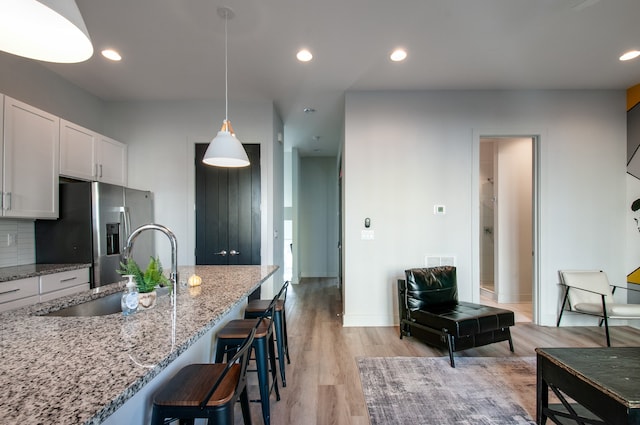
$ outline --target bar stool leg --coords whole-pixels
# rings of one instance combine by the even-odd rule
[[[268,368],[268,359],[266,338],[262,338],[253,341],[256,352],[255,356],[258,376],[259,389],[260,393],[263,417],[265,425],[270,425],[270,406]]]
[[[288,364],[292,363],[290,361],[288,345],[288,336],[287,331],[285,306],[283,304],[282,315],[282,325],[284,336],[284,351],[286,355],[287,361]]]
[[[286,387],[285,366],[285,351],[286,353],[284,336],[283,321],[282,312],[276,311],[274,315],[274,324],[278,349],[278,358],[280,369],[280,373],[283,387]]]

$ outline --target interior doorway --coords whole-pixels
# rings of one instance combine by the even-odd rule
[[[260,249],[261,245],[260,220],[260,144],[243,144],[250,161],[249,167],[235,168],[214,167],[202,164],[202,158],[209,145],[197,143],[195,147],[195,235],[195,265],[261,265]]]
[[[504,306],[515,311],[517,321],[533,321],[534,281],[534,235],[535,175],[534,170],[536,138],[529,136],[524,137],[480,137],[479,197],[480,215],[480,293],[482,302]]]

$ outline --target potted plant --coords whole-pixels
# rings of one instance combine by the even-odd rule
[[[164,275],[161,263],[158,257],[151,257],[146,270],[142,271],[136,262],[131,258],[124,263],[120,262],[120,269],[116,271],[122,275],[133,275],[139,294],[139,304],[138,308],[143,310],[151,308],[155,305],[157,297],[155,288],[159,286],[161,287],[170,285],[170,280]]]

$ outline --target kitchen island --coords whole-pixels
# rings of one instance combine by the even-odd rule
[[[124,283],[112,284],[78,294],[0,314],[0,352],[2,356],[0,367],[0,417],[8,423],[35,424],[39,423],[76,424],[121,423],[142,424],[148,421],[152,392],[182,366],[193,361],[209,361],[216,329],[240,314],[247,297],[277,270],[277,266],[187,266],[179,268],[179,282],[185,282],[193,273],[202,277],[202,285],[194,288],[179,283],[175,314],[168,295],[159,297],[156,307],[128,317],[117,314],[88,317],[56,317],[43,314],[120,291]]]

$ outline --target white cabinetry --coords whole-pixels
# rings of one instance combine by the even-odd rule
[[[32,278],[21,279],[4,282],[0,282],[0,312],[9,310],[37,303],[39,300],[39,281],[38,277],[30,277]]]
[[[54,299],[90,289],[89,274],[90,268],[84,268],[73,270],[22,279],[0,282],[0,312],[6,311]]]
[[[96,148],[98,135],[91,130],[87,129],[65,120],[61,120],[60,127],[60,175],[88,180],[95,180],[95,167],[94,165],[96,156],[95,152]]]
[[[58,214],[59,129],[59,120],[56,116],[6,96],[4,102],[4,120],[2,160],[1,166],[2,176],[2,215],[6,217],[35,218],[57,218]]]
[[[65,120],[61,120],[60,149],[60,175],[87,180],[91,180],[126,186],[127,182],[127,146],[124,144]]]
[[[86,290],[90,289],[89,276],[89,268],[68,271],[40,276],[39,289],[40,297],[39,302],[49,301],[56,298],[69,295]]]
[[[101,135],[98,140],[97,153],[97,159],[96,163],[98,180],[107,183],[126,186],[127,182],[127,145]]]

